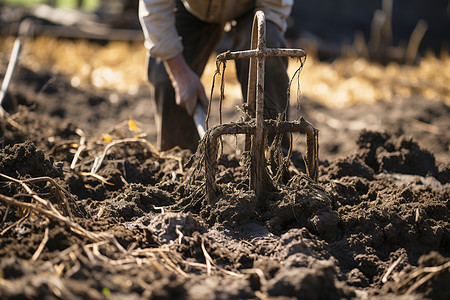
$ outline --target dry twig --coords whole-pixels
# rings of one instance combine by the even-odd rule
[[[29,210],[23,217],[6,228],[0,233],[0,236],[2,236],[12,228],[16,227],[17,226],[21,223],[27,218],[28,218],[29,214]]]
[[[78,159],[80,155],[87,147],[85,144],[86,140],[85,136],[81,136],[79,146],[73,158],[72,162],[70,166],[71,169],[74,169],[76,165]]]
[[[406,287],[411,281],[417,280],[415,283],[410,286],[406,292],[406,295],[409,295],[413,293],[420,287],[435,276],[446,270],[450,271],[450,261],[438,266],[421,268],[411,273],[404,281],[400,283],[401,287]],[[419,280],[416,279],[420,278]]]
[[[114,186],[114,184],[109,182],[103,177],[97,174],[90,172],[81,172],[80,175],[88,177],[92,177],[96,179],[97,179],[105,184],[112,186]]]
[[[54,180],[53,178],[49,177],[39,177],[37,178],[32,178],[24,180],[21,180],[25,183],[33,183],[37,182],[46,181],[50,182],[54,187],[56,190],[56,198],[61,201],[59,202],[64,202],[66,211],[69,217],[73,219],[73,215],[70,208],[67,198],[71,200],[72,203],[76,204],[76,203],[71,194]]]
[[[39,197],[41,203],[45,208],[41,207],[35,203],[28,203],[20,201],[8,196],[0,194],[0,200],[7,204],[11,205],[39,213],[47,217],[63,224],[69,227],[73,232],[82,236],[92,241],[97,241],[104,240],[106,237],[89,231],[85,229],[78,224],[65,217],[58,212],[51,203]],[[39,196],[33,195],[33,199],[34,198]]]
[[[207,274],[208,276],[211,275],[211,267],[214,262],[213,261],[209,254],[206,250],[204,242],[204,241],[203,237],[201,243],[201,248],[203,252],[205,259],[207,267]]]
[[[161,155],[159,151],[152,144],[146,140],[141,138],[137,139],[133,138],[127,138],[129,139],[124,139],[115,141],[108,144],[105,148],[102,154],[96,160],[92,168],[91,174],[92,173],[97,173],[97,172],[100,168],[104,159],[108,153],[110,149],[118,145],[124,144],[128,144],[139,143],[145,146],[155,157],[159,159]]]
[[[385,274],[382,278],[382,283],[386,283],[388,279],[389,276],[392,272],[403,259],[404,257],[402,254],[388,269]]]
[[[48,241],[49,237],[48,238],[49,232],[49,230],[48,225],[45,229],[44,235],[43,239],[31,259],[32,261],[36,261],[39,257],[43,250],[45,246]]]
[[[211,273],[212,267],[214,267],[220,271],[224,272],[225,274],[230,275],[236,277],[243,277],[243,275],[224,269],[216,265],[211,257],[207,251],[204,242],[204,238],[202,238],[201,247],[203,253],[206,261],[207,271],[208,276],[212,274]]]

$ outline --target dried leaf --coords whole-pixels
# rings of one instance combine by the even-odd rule
[[[147,135],[147,133],[141,133],[136,135],[132,138],[134,138],[137,139],[146,137]]]
[[[88,176],[93,177],[108,185],[113,186],[114,186],[114,184],[107,181],[106,179],[99,175],[91,172],[81,172],[80,174],[83,176]]]
[[[130,132],[131,131],[137,133],[135,132],[139,132],[139,129],[136,124],[133,120],[131,116],[129,118],[128,124]]]
[[[103,134],[102,139],[104,141],[108,143],[111,143],[112,142],[112,138],[111,135],[107,134]]]

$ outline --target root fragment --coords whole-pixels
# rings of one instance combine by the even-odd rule
[[[47,242],[48,242],[49,237],[49,232],[48,225],[45,229],[44,235],[43,239],[31,259],[32,261],[36,261],[37,260],[44,249]]]

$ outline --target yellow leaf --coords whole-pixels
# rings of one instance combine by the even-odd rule
[[[130,115],[128,123],[129,129],[130,131],[134,132],[138,132],[139,130],[139,129],[133,120],[131,116]]]
[[[103,141],[106,141],[104,142],[110,143],[112,140],[111,136],[108,134],[104,134],[103,137]]]

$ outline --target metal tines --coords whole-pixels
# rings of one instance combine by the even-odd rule
[[[251,50],[232,52],[228,51],[217,56],[216,61],[221,62],[228,60],[244,59],[249,58],[250,62],[247,101],[247,119],[242,122],[218,125],[207,131],[205,138],[206,151],[205,158],[206,183],[208,202],[212,202],[217,190],[215,177],[216,173],[219,138],[223,135],[246,134],[246,151],[250,151],[250,188],[254,190],[258,200],[268,189],[273,188],[273,182],[268,172],[265,156],[265,139],[268,133],[282,134],[288,132],[296,132],[305,133],[307,146],[306,157],[307,175],[316,182],[318,178],[318,130],[302,118],[297,121],[286,121],[264,120],[263,116],[264,108],[264,88],[265,58],[269,56],[278,56],[304,58],[307,54],[301,49],[266,48],[266,21],[263,11],[257,11],[254,18],[252,33]]]

